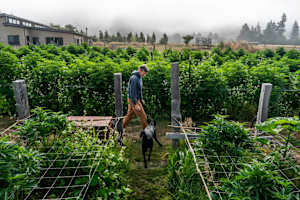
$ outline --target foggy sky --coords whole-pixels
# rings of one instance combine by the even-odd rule
[[[246,22],[252,25],[256,25],[259,20],[263,28],[268,21],[272,20],[279,21],[282,13],[286,12],[288,21],[287,24],[289,29],[296,19],[300,23],[300,0],[1,0],[0,7],[0,12],[11,14],[45,24],[53,23],[62,25],[69,24],[74,24],[80,29],[89,28],[89,34],[97,34],[98,30],[108,30],[112,32],[120,31],[125,32],[132,31],[137,32],[141,31],[148,32],[165,32],[169,34],[176,33],[190,33],[197,32],[206,33],[210,31],[228,35],[234,34],[238,34],[240,27]]]

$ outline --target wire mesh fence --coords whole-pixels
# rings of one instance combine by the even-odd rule
[[[296,199],[300,197],[300,165],[296,163],[294,157],[291,162],[291,157],[277,157],[280,161],[269,155],[276,146],[268,147],[263,145],[251,147],[241,154],[239,151],[234,152],[225,150],[224,149],[220,152],[215,149],[204,149],[200,138],[205,136],[198,133],[202,130],[193,131],[193,129],[183,128],[182,124],[178,121],[179,126],[185,135],[185,141],[189,149],[193,156],[196,170],[200,177],[203,184],[203,188],[206,192],[209,200],[216,199],[221,199],[219,200],[227,199],[228,195],[228,191],[224,190],[223,185],[233,181],[236,177],[241,176],[241,171],[245,170],[246,166],[251,167],[259,162],[266,163],[269,169],[261,169],[264,170],[270,170],[277,175],[287,181],[291,188],[290,195],[292,199],[296,196]],[[187,134],[196,134],[198,135],[197,139],[190,140]],[[253,186],[247,185],[248,188]]]
[[[252,152],[248,155],[238,156],[234,156],[227,152],[223,152],[222,155],[218,155],[217,153],[211,154],[212,150],[210,149],[203,149],[201,143],[191,141],[191,147],[195,155],[195,161],[198,165],[201,172],[202,173],[210,194],[213,198],[211,199],[227,199],[224,196],[225,192],[219,189],[221,185],[235,177],[245,165],[250,165],[256,162],[254,160],[263,160],[266,154],[257,152]],[[300,188],[299,184],[300,174],[300,170],[299,166],[289,166],[285,167],[279,166],[274,162],[269,162],[273,167],[273,172],[278,172],[283,177],[290,182],[293,189],[292,193],[300,194]]]
[[[107,126],[103,129],[96,129],[90,125],[86,125],[85,127],[77,127],[73,126],[72,134],[63,138],[52,138],[53,142],[50,142],[49,146],[36,141],[36,142],[40,144],[35,147],[39,149],[40,164],[35,173],[31,174],[30,179],[26,178],[27,185],[19,190],[23,199],[27,200],[34,199],[84,199],[88,194],[88,190],[93,182],[95,174],[96,174],[101,162],[103,162],[103,156],[107,148],[110,141],[110,136],[103,138],[102,135],[106,135],[108,133],[114,135],[116,127]],[[33,116],[32,115],[23,120],[19,120],[3,131],[1,132],[0,136],[7,134],[12,138],[14,132],[18,131],[18,127],[22,125],[24,121]],[[12,199],[19,198],[19,195],[15,195],[14,193],[8,193],[7,199]],[[20,141],[24,141],[19,144],[26,146],[26,138],[19,137]],[[87,124],[88,120],[86,119],[82,119],[82,124]],[[113,118],[116,123],[123,118]],[[107,118],[100,118],[103,120],[107,120]]]
[[[70,151],[67,153],[64,151],[65,147],[63,144],[55,145],[49,148],[48,152],[44,154],[43,165],[41,169],[40,176],[32,179],[37,182],[35,185],[27,188],[30,192],[28,194],[25,199],[83,199],[87,192],[89,186],[91,182],[99,164],[103,150],[107,146],[98,144],[94,144],[90,146],[89,151],[82,149],[82,151],[77,151],[82,147],[77,147],[75,151]]]

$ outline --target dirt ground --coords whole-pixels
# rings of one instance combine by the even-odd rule
[[[143,156],[142,155],[140,134],[141,128],[137,119],[133,119],[131,123],[127,129],[126,127],[126,137],[125,142],[127,146],[127,155],[130,161],[130,165],[127,174],[130,186],[133,192],[129,199],[132,200],[166,200],[171,199],[168,193],[167,186],[167,163],[168,155],[171,149],[171,141],[165,139],[165,133],[170,130],[167,125],[168,125],[168,121],[157,122],[157,133],[158,139],[163,145],[163,147],[159,147],[159,146],[155,141],[154,144],[153,151],[151,155],[151,160],[148,164],[148,168],[144,168]]]
[[[15,118],[11,118],[6,116],[4,117],[0,117],[0,132],[0,136],[4,136],[2,135],[1,134],[2,132],[16,121],[16,120]]]
[[[5,129],[6,128],[10,125],[14,123],[16,119],[5,116],[6,117],[0,117],[0,131]]]

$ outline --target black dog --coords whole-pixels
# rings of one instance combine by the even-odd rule
[[[147,168],[147,164],[146,155],[147,150],[149,147],[148,161],[150,161],[151,153],[152,153],[153,143],[153,137],[157,143],[161,146],[162,146],[160,142],[158,140],[156,136],[156,122],[154,121],[148,121],[148,126],[141,132],[140,136],[142,139],[142,151],[144,158],[144,167]]]

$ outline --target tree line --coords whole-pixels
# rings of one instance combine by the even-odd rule
[[[259,22],[256,26],[251,26],[251,27],[246,23],[243,25],[237,38],[237,40],[245,40],[250,42],[254,42],[266,44],[285,44],[300,45],[299,28],[298,22],[296,20],[294,23],[291,30],[290,34],[285,33],[287,32],[286,27],[287,17],[285,13],[284,13],[281,18],[279,22],[276,22],[272,20],[268,22],[264,30],[262,30],[262,29]]]
[[[98,37],[94,36],[94,37],[96,40],[108,43],[109,42],[138,42],[152,44],[152,45],[158,42],[161,44],[166,45],[168,44],[168,36],[165,32],[159,41],[157,41],[157,37],[155,33],[153,31],[152,35],[150,34],[144,34],[143,32],[137,33],[130,32],[126,34],[123,34],[119,32],[117,32],[114,34],[109,34],[109,32],[107,31],[102,32],[100,29]]]
[[[159,40],[157,40],[157,37],[154,31],[151,36],[151,34],[144,34],[143,32],[137,33],[130,32],[128,33],[123,33],[117,32],[114,34],[109,34],[108,30],[104,32],[100,30],[98,36],[94,35],[92,37],[94,41],[99,41],[107,43],[112,42],[138,42],[150,44],[154,45],[154,44],[158,43],[163,45],[167,45],[169,41],[169,38],[175,37],[172,35],[170,37],[165,33],[161,36]],[[217,42],[223,41],[223,38],[219,37],[219,35],[215,33],[210,32],[206,37],[199,33],[197,34],[187,34],[182,36],[178,34],[175,34],[177,38],[177,39],[182,40],[185,45],[188,45],[193,39],[196,41],[194,41],[196,45],[205,45],[208,43],[212,44],[212,40],[213,40]],[[181,43],[180,41],[178,42]]]

